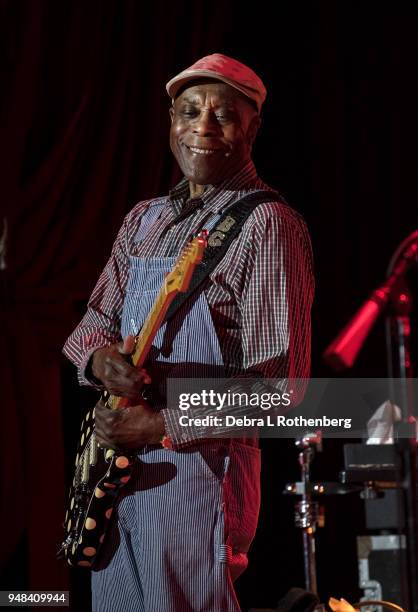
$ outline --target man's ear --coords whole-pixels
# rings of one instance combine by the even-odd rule
[[[248,127],[247,134],[247,138],[251,148],[254,142],[259,128],[261,124],[261,119],[259,115],[258,114],[253,116]]]
[[[172,105],[169,110],[170,120],[171,118],[171,123],[173,122],[174,116],[174,108]]]

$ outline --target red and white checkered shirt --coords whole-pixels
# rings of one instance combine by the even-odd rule
[[[241,233],[231,244],[225,256],[213,271],[204,289],[222,353],[226,376],[231,376],[248,371],[257,372],[264,378],[308,378],[310,370],[310,343],[311,339],[310,314],[314,290],[312,254],[308,231],[300,215],[284,203],[274,202],[259,204],[244,223]],[[111,255],[92,293],[85,316],[66,342],[63,353],[78,367],[80,384],[92,384],[85,376],[85,368],[95,349],[121,341],[121,316],[129,270],[129,256],[146,257],[167,257],[177,255],[189,240],[213,215],[252,191],[270,189],[258,177],[253,163],[249,162],[238,174],[216,186],[208,186],[201,197],[190,199],[188,180],[184,179],[164,199],[165,205],[159,217],[141,242],[136,239],[142,215],[155,200],[139,202],[126,217],[113,246]]]

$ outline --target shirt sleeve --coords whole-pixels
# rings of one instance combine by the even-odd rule
[[[113,344],[121,340],[120,326],[125,287],[127,282],[129,266],[128,243],[128,215],[125,219],[114,243],[110,257],[93,291],[89,300],[86,313],[79,324],[67,340],[64,346],[63,351],[66,357],[77,366],[79,384],[101,388],[86,376],[86,369],[92,354],[99,348]]]
[[[298,403],[302,398],[310,371],[311,335],[311,309],[314,292],[313,262],[311,244],[306,226],[299,214],[279,202],[259,205],[244,226],[240,239],[249,245],[245,262],[245,274],[240,286],[235,288],[242,318],[241,328],[243,359],[243,372],[239,377],[253,380],[244,385],[246,392],[251,387],[257,392],[276,392],[278,388],[267,384],[276,380],[295,381],[296,391],[292,405]],[[229,428],[179,427],[177,411],[165,410],[164,414],[168,435],[176,442],[191,442],[196,439],[231,434],[237,437],[238,432]],[[248,406],[232,406],[234,416],[249,415]],[[208,414],[207,408],[197,407],[193,411],[193,417],[203,417]],[[241,385],[237,379],[237,392]]]
[[[311,333],[311,309],[314,291],[313,261],[311,245],[306,225],[300,216],[289,208],[280,204],[272,204],[256,207],[252,239],[255,245],[253,254],[249,258],[241,300],[242,316],[242,339],[244,358],[244,369],[259,373],[262,377],[271,379],[284,378],[289,379],[308,378],[310,373]]]

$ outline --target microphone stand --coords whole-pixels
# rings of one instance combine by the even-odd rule
[[[399,295],[398,286],[403,283],[408,268],[418,260],[418,230],[405,239],[393,256],[389,265],[386,281],[371,294],[369,298],[361,307],[350,321],[338,335],[336,339],[329,345],[324,353],[324,359],[334,370],[341,370],[352,367],[359,351],[363,345],[371,329],[378,317],[395,295]]]

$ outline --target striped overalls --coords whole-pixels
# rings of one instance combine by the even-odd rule
[[[93,612],[236,612],[240,610],[231,581],[245,569],[247,562],[246,553],[256,530],[259,505],[260,450],[233,440],[218,440],[181,448],[177,451],[149,446],[140,451],[132,479],[124,489],[117,507],[117,512],[98,567],[92,574]],[[204,292],[201,292],[169,341],[170,351],[158,354],[157,363],[207,364],[223,367],[222,356]],[[122,317],[122,337],[134,333],[141,327],[162,284],[165,274],[171,270],[176,257],[142,259],[131,257],[130,271]],[[148,231],[152,219],[159,212],[154,205],[143,217],[140,231]],[[152,345],[158,349],[167,343],[167,331],[164,325],[159,331]]]

